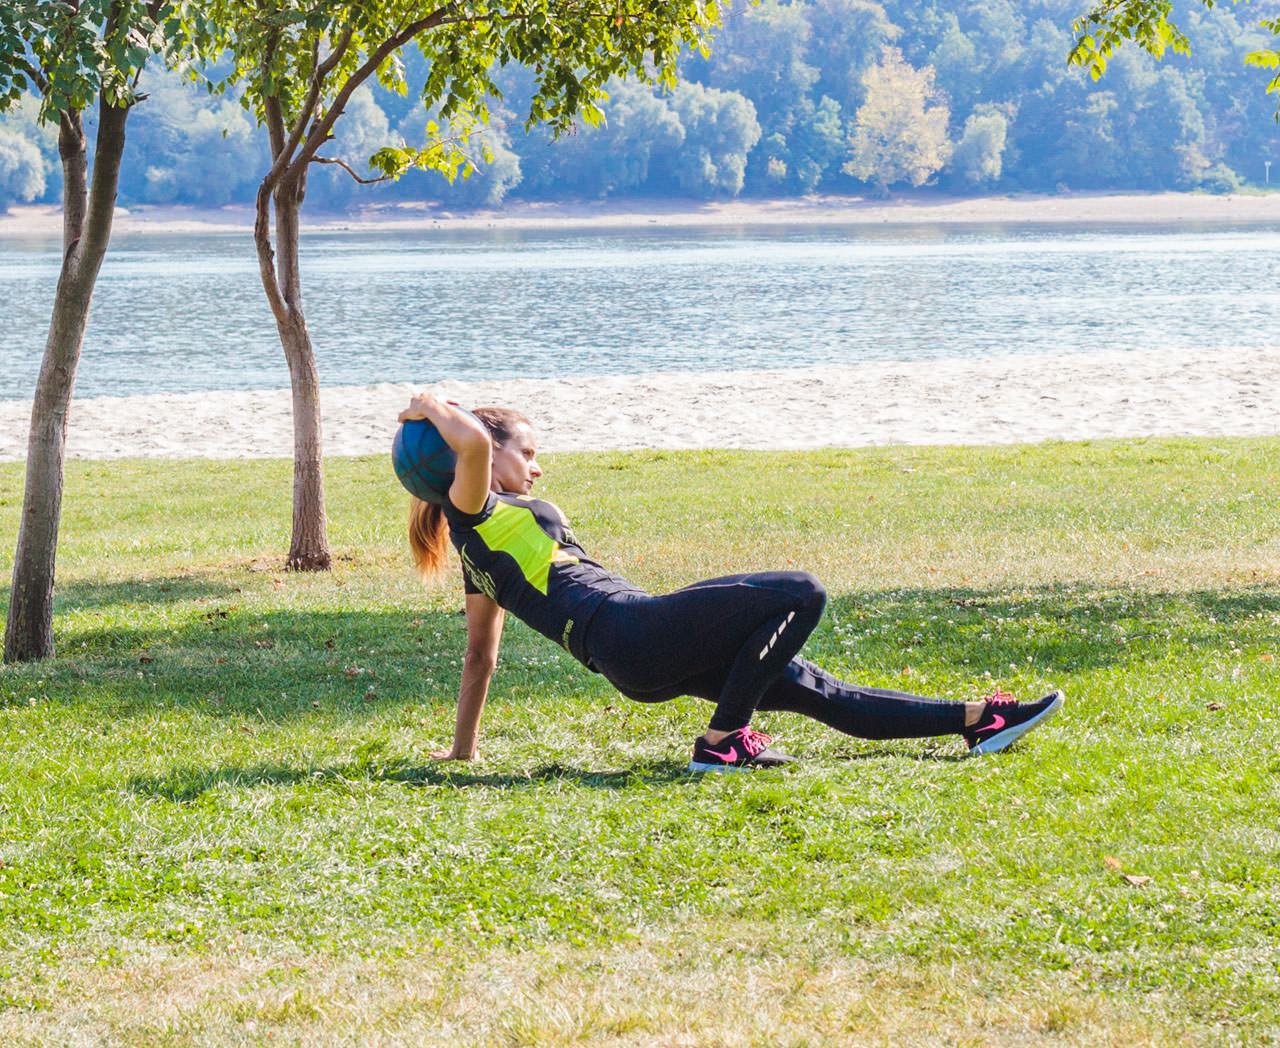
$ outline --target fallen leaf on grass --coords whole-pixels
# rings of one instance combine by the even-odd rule
[[[1150,876],[1128,873],[1124,873],[1124,865],[1121,860],[1109,855],[1103,855],[1103,863],[1110,869],[1120,873],[1123,880],[1132,885],[1140,885],[1148,883],[1154,879]]]

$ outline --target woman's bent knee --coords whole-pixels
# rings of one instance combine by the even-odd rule
[[[806,572],[792,572],[791,575],[795,582],[796,595],[802,600],[805,608],[815,611],[820,616],[825,606],[827,599],[827,593],[823,584],[816,576]]]

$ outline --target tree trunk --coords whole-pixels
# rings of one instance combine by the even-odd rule
[[[282,180],[272,195],[276,221],[277,258],[271,273],[276,293],[268,288],[291,378],[294,443],[294,473],[292,530],[287,564],[290,569],[304,571],[330,570],[331,565],[324,497],[322,431],[318,372],[302,306],[299,257],[300,211],[305,192],[305,165],[299,178]],[[259,194],[259,219],[266,194]]]
[[[94,286],[110,237],[128,107],[113,107],[104,100],[99,104],[100,116],[91,189],[88,184],[87,152],[81,114],[77,111],[63,112],[60,121],[59,147],[64,177],[64,253],[45,350],[35,393],[29,433],[24,501],[15,558],[4,644],[5,662],[38,660],[53,655],[53,594],[63,486],[65,446],[68,412]]]
[[[279,330],[291,374],[294,439],[294,470],[292,531],[287,564],[290,569],[306,571],[327,570],[331,567],[324,496],[321,418],[318,375],[304,317],[299,313],[294,324]]]

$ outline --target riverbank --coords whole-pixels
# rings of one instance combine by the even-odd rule
[[[784,449],[896,445],[991,445],[1146,436],[1270,436],[1280,434],[1280,347],[1256,347],[1206,351],[1146,351],[707,373],[659,373],[591,378],[588,405],[581,378],[439,383],[435,390],[462,403],[516,406],[530,415],[546,452],[650,448],[721,448]],[[68,455],[80,458],[287,458],[293,452],[289,393],[277,390],[74,400],[68,432]],[[397,413],[418,386],[386,383],[372,386],[328,388],[322,392],[326,452],[341,455],[382,454],[389,449]],[[24,460],[31,401],[0,401],[0,461]]]
[[[825,195],[779,200],[731,200],[700,203],[692,200],[649,200],[536,203],[514,202],[501,209],[461,212],[426,203],[370,204],[348,214],[304,213],[304,228],[309,231],[469,229],[499,227],[518,228],[612,228],[646,226],[701,227],[752,225],[1015,223],[1108,223],[1157,224],[1173,222],[1230,223],[1280,222],[1280,193],[1214,195],[1194,193],[1113,194],[1099,193],[1029,194],[983,197],[952,197],[931,193],[902,193],[887,201],[862,197]],[[250,231],[254,222],[252,208],[239,206],[214,209],[149,205],[118,209],[114,227],[115,234]],[[61,209],[47,205],[17,206],[0,215],[0,237],[58,236],[61,232]]]

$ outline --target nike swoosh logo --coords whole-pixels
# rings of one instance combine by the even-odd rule
[[[994,732],[998,731],[1006,725],[1006,719],[999,715],[993,715],[994,719],[992,724],[988,728],[984,729],[990,732]]]
[[[713,750],[708,747],[707,752],[714,756],[726,761],[731,762],[737,759],[737,755],[736,748],[730,747],[726,754]]]

